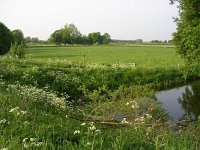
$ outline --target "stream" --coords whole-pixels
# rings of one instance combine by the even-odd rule
[[[193,119],[191,120],[196,120],[200,114],[200,81],[196,81],[189,85],[181,86],[183,87],[174,88],[169,90],[161,91],[159,92],[155,95],[158,101],[161,102],[161,107],[168,112],[170,119],[174,121],[183,120],[188,116],[189,116]]]

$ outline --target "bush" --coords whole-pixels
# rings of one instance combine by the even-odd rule
[[[25,58],[25,48],[23,44],[19,45],[16,43],[14,44],[12,44],[11,47],[10,52],[13,57],[21,59]]]
[[[8,52],[11,46],[12,37],[10,31],[4,24],[0,22],[0,55],[2,55]]]

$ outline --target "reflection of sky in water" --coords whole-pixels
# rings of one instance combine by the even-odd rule
[[[189,90],[192,91],[192,87],[191,86],[184,86],[182,87],[173,89],[164,91],[162,91],[156,94],[156,98],[162,103],[161,107],[166,110],[169,114],[169,115],[173,120],[177,120],[181,118],[182,118],[185,113],[186,112],[182,109],[181,105],[178,100],[180,97],[182,100],[182,94],[186,92],[185,91],[186,87],[188,87]]]

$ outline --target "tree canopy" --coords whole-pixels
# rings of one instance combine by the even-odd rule
[[[54,31],[51,35],[49,39],[49,41],[57,44],[108,44],[111,40],[110,36],[108,33],[104,33],[102,36],[100,32],[97,32],[89,33],[88,36],[84,35],[82,35],[74,24],[66,24],[64,27],[58,30]]]
[[[0,22],[0,55],[2,55],[8,52],[11,46],[12,38],[10,31],[4,24]]]
[[[17,45],[24,44],[24,36],[22,31],[18,29],[16,30],[14,30],[11,32],[13,40],[13,43],[16,43]]]
[[[171,0],[172,5],[173,4],[176,2],[178,2],[179,14],[179,18],[175,18],[175,21],[177,25],[177,30],[173,35],[173,40],[179,54],[181,54],[182,57],[186,59],[188,63],[191,63],[196,64],[200,62],[200,0]]]

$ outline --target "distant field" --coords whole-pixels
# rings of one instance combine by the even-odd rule
[[[27,57],[34,59],[45,61],[49,59],[53,59],[66,60],[64,61],[83,63],[84,59],[84,54],[85,56],[85,61],[86,65],[94,63],[101,64],[121,64],[136,63],[137,68],[138,67],[154,67],[175,67],[179,65],[183,65],[183,60],[176,54],[175,49],[176,48],[170,47],[147,46],[136,46],[138,47],[132,46],[78,46],[74,47],[34,47],[28,48]]]

